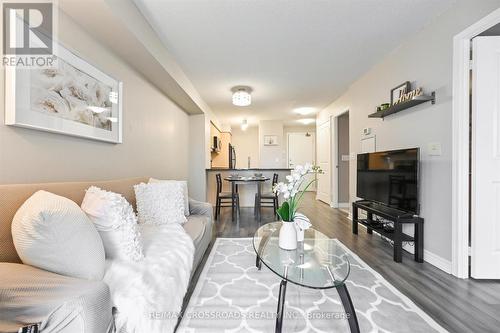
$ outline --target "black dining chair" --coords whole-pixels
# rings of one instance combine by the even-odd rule
[[[232,192],[222,192],[222,181],[221,174],[217,172],[216,177],[216,181],[217,189],[216,198],[215,217],[216,221],[220,215],[220,211],[221,207],[232,207],[233,202],[232,197]],[[235,201],[237,212],[239,212],[240,208],[239,196],[238,189],[236,185]]]
[[[273,176],[271,192],[261,194],[260,203],[260,207],[273,207],[274,211],[274,215],[277,216],[278,202],[278,196],[272,191],[277,183],[278,183],[278,174],[274,172]],[[254,212],[255,214],[258,208],[258,198],[257,194],[255,194],[255,199]]]

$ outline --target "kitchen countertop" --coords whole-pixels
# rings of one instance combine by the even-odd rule
[[[210,168],[205,170],[208,171],[288,171],[293,170],[290,168],[238,168],[231,168],[233,169],[227,168],[222,168],[214,167],[216,168]]]

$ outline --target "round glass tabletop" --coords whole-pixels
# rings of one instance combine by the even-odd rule
[[[282,222],[273,222],[261,226],[256,232],[253,238],[253,245],[257,255],[257,260],[261,262],[276,274],[282,278],[295,284],[310,288],[319,289],[325,289],[337,287],[343,285],[349,274],[350,270],[350,264],[348,260],[348,255],[342,245],[334,239],[330,239],[322,233],[312,228],[305,230],[304,242],[298,242],[296,250],[284,250],[279,247],[278,237]]]

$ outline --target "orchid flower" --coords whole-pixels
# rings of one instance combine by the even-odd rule
[[[298,207],[303,197],[304,193],[317,179],[315,178],[301,189],[307,174],[321,174],[322,170],[318,166],[314,166],[307,162],[304,166],[298,165],[292,170],[290,175],[286,176],[287,183],[281,182],[275,185],[273,192],[279,195],[283,195],[285,201],[278,210],[278,213],[284,221],[293,221]]]

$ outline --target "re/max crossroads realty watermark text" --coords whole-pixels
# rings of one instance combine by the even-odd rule
[[[57,59],[54,53],[55,44],[53,37],[55,34],[57,7],[54,1],[2,1],[3,27],[3,50],[2,65],[6,66],[32,68],[44,68],[53,67]]]

